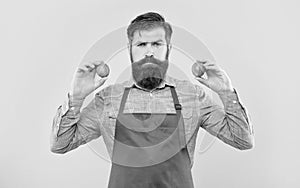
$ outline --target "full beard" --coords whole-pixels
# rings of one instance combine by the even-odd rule
[[[156,88],[164,81],[167,69],[168,69],[168,60],[162,61],[152,57],[146,57],[139,61],[135,62],[132,63],[132,75],[137,85],[148,90],[152,90],[152,89]]]

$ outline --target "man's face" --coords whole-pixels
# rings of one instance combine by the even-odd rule
[[[150,90],[156,88],[164,80],[165,76],[168,66],[168,61],[169,49],[165,37],[165,31],[162,27],[158,27],[150,30],[135,31],[130,49],[130,56],[132,64],[132,72],[133,78],[139,86]]]

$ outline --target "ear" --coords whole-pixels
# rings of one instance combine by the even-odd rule
[[[170,43],[168,44],[169,52],[170,52],[172,48],[172,44]]]
[[[132,46],[130,42],[128,42],[127,45],[128,53],[130,57],[131,62],[133,62],[133,58],[131,52],[131,50]]]
[[[168,56],[170,56],[172,47],[172,44],[170,42],[167,47],[168,49]]]
[[[131,46],[129,41],[127,44],[128,53],[129,52],[130,54],[130,50]]]

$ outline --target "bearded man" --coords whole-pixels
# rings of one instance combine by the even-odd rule
[[[172,27],[159,13],[149,12],[138,16],[128,26],[127,33],[129,42],[128,47],[130,55],[132,74],[131,79],[118,84],[110,85],[100,90],[89,104],[81,110],[83,102],[88,95],[103,85],[106,78],[95,81],[96,70],[99,66],[103,66],[104,61],[98,61],[87,63],[77,69],[67,101],[59,107],[52,126],[51,143],[51,151],[55,153],[65,153],[102,136],[106,145],[112,164],[108,186],[110,188],[184,188],[193,188],[194,186],[191,170],[194,159],[194,152],[197,134],[200,127],[227,144],[240,150],[250,149],[254,146],[253,129],[246,108],[241,103],[236,90],[232,85],[230,79],[223,69],[218,66],[212,61],[198,61],[205,69],[207,78],[197,77],[199,84],[193,84],[186,80],[179,80],[168,75],[169,55],[172,48],[171,43]],[[218,94],[224,105],[223,107],[214,102],[203,88],[203,84]]]

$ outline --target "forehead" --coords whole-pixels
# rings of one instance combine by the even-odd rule
[[[161,40],[165,41],[165,31],[162,27],[158,27],[148,30],[138,30],[134,32],[133,37],[133,43],[139,41],[144,41],[142,42],[151,41]]]

